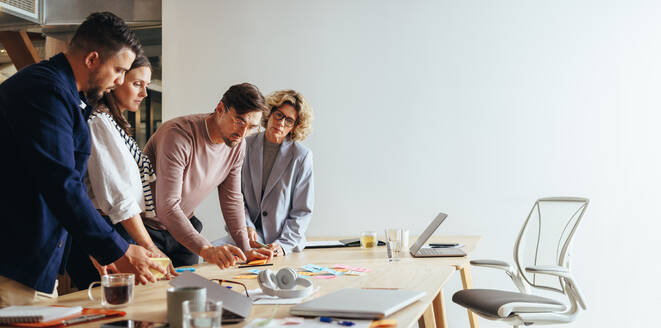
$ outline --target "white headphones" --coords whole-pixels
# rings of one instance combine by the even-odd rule
[[[282,268],[275,274],[270,269],[266,269],[260,272],[258,276],[258,283],[264,293],[268,295],[283,298],[300,298],[309,296],[313,291],[313,285],[311,281],[302,277],[298,277],[298,273],[293,268]],[[301,289],[295,289],[296,286],[304,287]]]

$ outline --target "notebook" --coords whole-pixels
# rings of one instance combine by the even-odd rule
[[[49,321],[80,313],[82,312],[82,306],[70,307],[42,306],[10,306],[0,309],[0,324],[29,323]]]
[[[310,316],[327,316],[344,318],[367,319],[381,319],[388,316],[422,298],[426,293],[421,291],[398,290],[344,289],[337,291],[294,306],[290,310],[291,315]]]

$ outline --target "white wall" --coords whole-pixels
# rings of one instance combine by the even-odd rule
[[[590,197],[591,203],[574,245],[573,266],[590,308],[570,327],[635,327],[651,322],[659,301],[661,267],[658,252],[661,149],[660,113],[661,99],[661,3],[654,1],[611,0],[501,1],[477,0],[375,1],[163,1],[164,118],[211,111],[229,85],[249,80],[265,92],[294,87],[306,96],[315,109],[314,133],[305,143],[314,151],[317,201],[309,235],[354,234],[367,229],[381,230],[387,226],[405,226],[418,234],[440,209],[451,214],[440,234],[477,234],[485,237],[473,257],[511,260],[511,249],[517,232],[534,200],[540,196],[571,195]],[[204,219],[206,236],[213,239],[223,233],[216,196],[212,195],[195,213]],[[513,288],[503,275],[475,267],[473,276],[476,287]],[[447,299],[450,326],[468,326],[465,312]],[[445,288],[448,299],[461,285],[456,275]],[[495,326],[481,319],[483,327]]]

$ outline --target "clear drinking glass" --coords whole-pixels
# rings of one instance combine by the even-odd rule
[[[390,262],[394,261],[398,261],[400,257],[401,246],[402,240],[402,229],[396,228],[398,229],[389,228],[385,230],[386,239],[387,253],[388,261]]]
[[[376,247],[378,242],[377,237],[377,232],[373,231],[365,231],[361,233],[361,237],[360,242],[361,248],[372,248]]]
[[[212,300],[200,301],[189,300],[182,303],[183,321],[182,328],[220,328],[222,323],[222,301],[216,301]]]
[[[126,306],[132,301],[133,295],[133,287],[135,284],[135,275],[131,273],[118,273],[114,274],[102,275],[100,281],[90,283],[88,290],[88,297],[93,301],[97,301],[92,294],[92,289],[96,284],[100,284],[102,288],[101,289],[102,296],[100,300],[102,306],[108,308]]]

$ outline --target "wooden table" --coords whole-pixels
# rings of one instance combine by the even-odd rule
[[[313,283],[321,288],[312,297],[317,297],[344,288],[396,288],[426,291],[426,295],[420,300],[388,317],[397,320],[399,327],[407,328],[418,322],[421,328],[447,327],[442,287],[456,270],[460,271],[464,288],[471,288],[471,281],[468,257],[442,258],[424,258],[414,259],[406,252],[402,252],[402,260],[395,262],[387,263],[385,247],[367,249],[353,248],[307,249],[303,252],[290,254],[284,257],[274,258],[274,266],[268,268],[275,271],[283,267],[300,267],[306,264],[329,266],[340,264],[370,268],[372,271],[362,276],[340,276],[334,279],[312,279]],[[169,286],[168,281],[161,281],[148,285],[135,287],[133,301],[129,306],[118,309],[127,312],[125,319],[130,319],[163,322],[167,322],[166,305],[166,290]],[[204,263],[196,266],[196,273],[210,279],[214,278],[229,279],[237,275],[246,273],[248,269],[233,268],[222,270],[215,266]],[[87,296],[87,291],[79,291],[48,302],[54,304],[69,306],[98,307],[98,303],[91,302]],[[435,242],[458,242],[465,245],[464,249],[469,255],[482,237],[474,236],[435,236],[431,240]],[[255,319],[270,316],[274,309],[275,305],[254,305],[249,318],[244,322],[233,325],[223,325],[227,327],[238,328]],[[277,305],[275,317],[287,317],[290,305]],[[249,289],[259,288],[256,279],[243,279]],[[477,327],[477,317],[469,312],[471,327]],[[101,322],[77,325],[76,327],[99,327]],[[332,240],[329,238],[309,238],[320,240]],[[106,321],[114,321],[119,319],[115,318]]]

